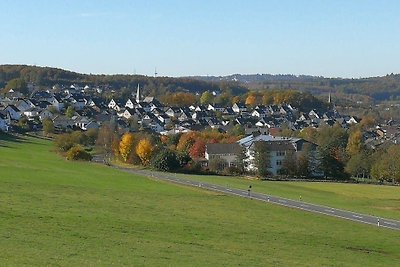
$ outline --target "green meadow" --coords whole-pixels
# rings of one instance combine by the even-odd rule
[[[383,217],[400,220],[400,187],[396,186],[386,186],[362,184],[322,182],[297,182],[275,181],[263,181],[252,179],[245,179],[242,177],[216,176],[192,175],[175,174],[179,177],[210,183],[222,185],[229,187],[247,190],[250,184],[252,187],[252,191],[279,196],[311,203],[324,205],[337,208]]]
[[[152,180],[93,163],[71,162],[65,160],[54,152],[51,142],[30,138],[16,139],[8,137],[0,142],[0,261],[3,266],[27,265],[98,266],[122,265],[139,266],[396,266],[400,261],[400,232],[357,223],[326,216],[313,214],[250,200]],[[328,198],[341,188],[329,189],[332,184],[313,184],[296,187],[292,183],[287,183],[286,195],[295,197],[300,192],[306,197],[305,191],[326,193]],[[373,195],[365,195],[366,191],[354,190],[354,199],[378,199]],[[276,193],[285,191],[284,186],[277,183],[264,183],[270,193],[273,186]],[[232,185],[240,185],[239,180],[233,179],[228,181]],[[255,189],[261,189],[261,185],[252,181]],[[393,191],[387,201],[396,197]],[[350,194],[353,189],[349,189],[346,194]]]

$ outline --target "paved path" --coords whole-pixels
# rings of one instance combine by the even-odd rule
[[[155,179],[167,181],[178,184],[202,188],[208,190],[220,192],[230,195],[234,195],[280,205],[292,208],[300,209],[305,211],[327,215],[362,223],[388,228],[395,230],[400,230],[400,221],[390,220],[392,219],[379,218],[375,216],[367,215],[320,205],[313,204],[265,194],[253,192],[253,191],[230,188],[224,186],[201,182],[177,177],[175,174],[171,173],[156,172],[148,170],[131,170],[123,169],[131,172],[143,175]]]

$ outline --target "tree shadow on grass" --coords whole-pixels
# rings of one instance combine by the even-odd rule
[[[7,144],[12,143],[17,143],[26,142],[27,140],[27,139],[20,136],[18,136],[2,132],[0,132],[0,147],[11,147]]]

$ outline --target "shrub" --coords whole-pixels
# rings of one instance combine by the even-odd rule
[[[187,153],[183,152],[176,152],[176,157],[179,163],[179,166],[182,167],[186,166],[191,160],[191,158]]]
[[[82,160],[89,161],[92,159],[92,155],[79,146],[73,146],[73,147],[69,149],[66,156],[67,160]]]
[[[179,162],[176,155],[173,151],[165,149],[160,151],[157,155],[153,157],[151,164],[152,167],[158,170],[162,171],[166,171],[166,172],[175,170],[179,168],[180,167]]]
[[[209,166],[208,166],[210,171],[217,172],[221,172],[228,166],[227,161],[221,158],[214,158],[209,161]]]
[[[73,147],[75,143],[74,142],[71,137],[70,134],[60,134],[62,135],[58,135],[55,140],[55,145],[62,151],[67,151]]]

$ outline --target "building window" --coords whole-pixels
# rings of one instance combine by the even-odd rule
[[[286,155],[285,151],[277,151],[276,154],[276,156],[285,156]]]
[[[281,160],[277,160],[276,163],[277,166],[281,166],[282,165],[282,161]]]

